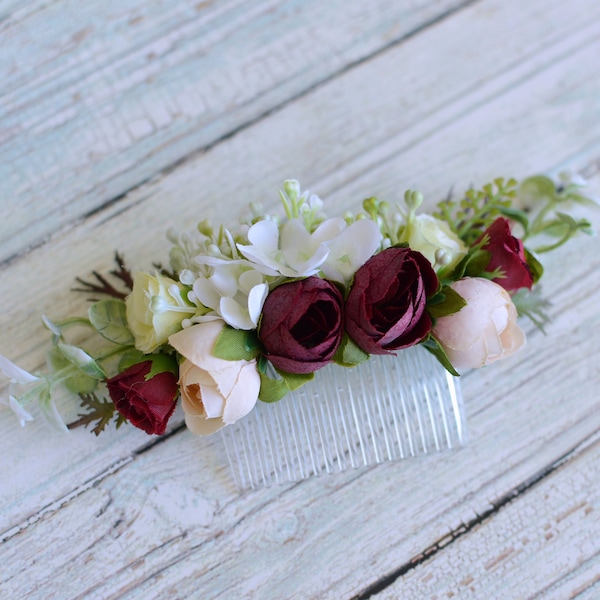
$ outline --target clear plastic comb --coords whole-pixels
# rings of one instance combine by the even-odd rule
[[[259,403],[248,416],[222,430],[227,455],[234,478],[240,490],[299,480],[314,476],[456,448],[466,443],[460,384],[424,349],[417,347],[402,351],[396,356],[372,356],[368,361],[350,369],[332,365],[322,369],[314,380],[274,404]]]

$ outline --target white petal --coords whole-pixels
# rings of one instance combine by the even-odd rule
[[[197,435],[211,435],[226,425],[221,418],[210,419],[206,419],[206,417],[198,415],[194,415],[186,413],[185,416],[185,422],[188,429],[193,433]]]
[[[236,384],[233,388],[231,394],[227,400],[223,416],[223,421],[227,424],[231,424],[248,414],[254,407],[257,400],[260,387],[260,377],[256,368],[255,361],[242,367]]]
[[[329,253],[328,247],[324,244],[315,244],[302,223],[296,219],[292,219],[285,224],[282,230],[281,241],[281,248],[285,260],[296,276],[307,276],[315,274],[320,266],[325,260]]]
[[[221,315],[225,322],[236,329],[247,330],[253,329],[256,326],[252,322],[249,316],[246,308],[241,306],[237,301],[230,297],[221,298],[219,310]]]
[[[277,224],[275,222],[268,220],[264,220],[258,222],[251,226],[248,232],[248,239],[251,245],[256,246],[267,252],[270,251],[276,251],[278,248],[279,232]]]
[[[238,288],[238,274],[235,269],[224,267],[219,268],[215,268],[213,275],[209,279],[211,283],[216,289],[220,296],[234,296]]]
[[[225,405],[225,400],[219,392],[216,385],[203,385],[201,388],[201,394],[203,407],[207,418],[216,418],[222,416]]]
[[[198,324],[183,330],[169,337],[169,344],[175,348],[178,352],[195,364],[204,368],[207,357],[212,357],[212,352],[218,337],[224,325],[223,320],[219,320],[211,321]]]
[[[32,421],[33,417],[21,404],[12,394],[9,398],[8,404],[19,420],[21,427],[24,427],[27,421]]]
[[[320,224],[311,236],[314,243],[318,244],[335,239],[345,230],[347,226],[345,220],[338,217],[329,219]]]
[[[375,253],[381,242],[381,234],[378,227],[373,221],[365,219],[352,224],[335,239],[329,242],[330,254],[326,261],[321,268],[327,278],[347,284],[356,271]]]
[[[33,375],[19,367],[14,363],[0,354],[0,371],[14,383],[25,384],[38,380],[39,378]]]
[[[256,327],[265,301],[269,290],[267,283],[261,283],[261,284],[254,286],[251,290],[248,296],[248,305],[249,317],[255,328]]]
[[[238,278],[239,289],[246,294],[247,294],[256,286],[263,283],[263,275],[259,272],[253,269],[242,272]]]
[[[220,297],[212,282],[208,279],[201,277],[194,282],[193,287],[193,291],[196,296],[203,305],[214,310],[218,309]]]

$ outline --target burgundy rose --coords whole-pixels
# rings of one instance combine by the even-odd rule
[[[106,381],[110,396],[114,403],[117,410],[135,426],[150,434],[164,434],[168,421],[175,409],[178,389],[176,376],[170,372],[160,372],[147,381],[145,378],[152,368],[152,361],[148,360],[131,366],[119,374]]]
[[[303,374],[314,372],[330,362],[340,343],[343,330],[343,298],[338,288],[330,282],[317,277],[311,277],[280,285],[269,293],[264,305],[258,336],[263,345],[265,355],[275,367],[290,373]]]
[[[427,297],[435,293],[438,287],[438,279],[430,263],[421,253],[405,248],[389,248],[370,258],[355,274],[354,281],[346,302],[346,332],[366,352],[372,354],[388,354],[392,350],[406,348],[423,340],[429,332],[432,324],[431,319],[425,309]]]
[[[504,277],[493,278],[493,281],[508,291],[513,291],[524,287],[531,289],[533,282],[533,275],[526,261],[524,247],[522,241],[511,234],[509,222],[506,218],[499,217],[489,226],[484,235],[488,234],[489,240],[482,248],[492,254],[486,269],[488,273],[500,268],[504,273]]]

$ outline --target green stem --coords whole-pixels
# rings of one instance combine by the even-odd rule
[[[127,346],[120,346],[116,349],[112,350],[105,354],[94,359],[98,362],[101,362],[121,353],[123,353],[134,348],[134,346],[129,345]]]
[[[82,317],[72,317],[55,323],[60,329],[74,325],[80,325],[89,327],[93,329],[94,328],[89,320]]]

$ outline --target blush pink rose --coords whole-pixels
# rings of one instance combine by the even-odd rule
[[[525,344],[525,335],[516,322],[517,312],[510,296],[504,288],[489,280],[482,278],[465,278],[455,282],[450,286],[468,303],[456,313],[437,319],[432,332],[444,349],[452,365],[457,369],[479,368],[511,355]]]
[[[232,424],[249,413],[256,404],[260,387],[260,377],[257,370],[256,360],[226,360],[213,356],[213,350],[225,323],[219,319],[194,325],[170,336],[169,342],[185,359],[179,369],[179,382],[186,425],[191,432],[200,435],[207,435],[217,431],[226,425]]]

